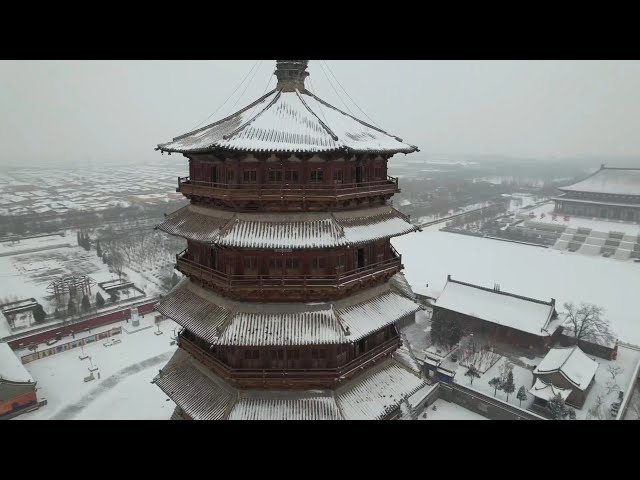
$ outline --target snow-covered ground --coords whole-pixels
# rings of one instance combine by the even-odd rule
[[[434,403],[419,414],[418,419],[421,420],[488,420],[488,419],[465,408],[456,404],[447,401],[442,399],[437,399]]]
[[[109,271],[109,267],[97,256],[94,247],[89,252],[76,244],[76,231],[67,231],[65,237],[51,236],[24,240],[17,244],[4,243],[6,255],[0,255],[0,298],[7,301],[34,298],[40,303],[48,314],[47,321],[54,321],[53,313],[56,307],[52,294],[47,288],[54,278],[64,275],[75,274],[87,275],[98,283],[116,279],[119,277]],[[164,292],[165,287],[161,279],[172,271],[174,252],[167,250],[166,255],[158,255],[153,264],[145,264],[144,268],[137,263],[124,268],[124,278],[132,282],[146,293],[146,297],[153,297]],[[3,315],[0,314],[0,338],[6,337],[17,331],[37,327],[28,312],[18,316],[12,331]],[[91,300],[94,304],[96,292],[100,292],[104,299],[108,301],[109,295],[96,284],[92,288]],[[121,300],[124,301],[142,294],[130,289],[121,293]],[[65,301],[59,308],[66,309]],[[31,253],[20,253],[26,250]]]
[[[118,325],[123,326],[123,333],[118,337],[122,342],[108,347],[104,346],[105,340],[86,345],[83,352],[91,358],[91,364],[98,367],[100,378],[85,383],[83,379],[89,375],[89,359],[80,360],[81,349],[77,348],[38,360],[24,365],[37,383],[39,400],[46,397],[48,404],[33,412],[17,417],[17,419],[169,419],[175,406],[156,386],[150,383],[159,370],[166,364],[177,347],[169,344],[178,326],[172,320],[165,320],[160,325],[161,335],[154,334],[158,329],[153,322],[153,314],[142,318],[141,327],[145,324],[151,328],[133,331],[130,323],[123,322],[93,330],[97,332]]]
[[[640,264],[629,262],[614,262],[607,258],[575,255],[552,249],[536,248],[525,245],[438,231],[436,227],[392,239],[393,246],[403,255],[404,273],[414,290],[436,298],[442,290],[449,274],[456,279],[490,287],[498,283],[503,291],[546,300],[554,297],[560,312],[564,302],[588,302],[597,304],[604,308],[606,317],[621,340],[638,345],[640,341]]]

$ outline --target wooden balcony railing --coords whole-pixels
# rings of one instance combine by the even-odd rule
[[[178,177],[178,187],[176,191],[181,192],[186,195],[194,195],[231,200],[278,201],[303,198],[307,200],[345,200],[359,196],[376,195],[392,195],[399,192],[397,177],[388,176],[386,180],[381,180],[352,183],[344,183],[324,184],[316,183],[302,184],[296,183],[234,184],[198,181],[192,180],[188,177]]]
[[[401,257],[392,246],[393,257],[383,261],[345,272],[337,271],[333,274],[289,275],[283,273],[277,274],[271,273],[267,275],[253,275],[249,274],[241,275],[228,274],[202,265],[189,259],[187,249],[176,255],[176,266],[183,274],[198,278],[200,280],[228,289],[258,288],[263,290],[272,289],[295,288],[321,288],[338,289],[346,287],[370,275],[381,275],[387,273],[394,273],[402,269]]]
[[[283,384],[298,386],[305,388],[316,386],[327,387],[335,386],[336,383],[350,378],[360,371],[376,363],[396,350],[401,344],[400,336],[396,336],[375,347],[345,364],[334,368],[275,369],[237,368],[230,367],[213,356],[201,345],[202,341],[197,339],[189,332],[184,329],[178,334],[178,345],[203,364],[219,375],[227,379],[249,387],[260,385],[265,386]]]

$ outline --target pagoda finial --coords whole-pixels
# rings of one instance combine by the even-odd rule
[[[275,74],[278,80],[277,89],[284,91],[293,91],[297,90],[301,91],[305,89],[304,80],[310,74],[306,71],[308,64],[308,60],[276,60],[276,69]]]

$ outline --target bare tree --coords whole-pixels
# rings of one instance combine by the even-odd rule
[[[587,418],[592,419],[601,420],[605,418],[603,403],[604,405],[604,398],[600,395],[596,397],[594,405],[589,409],[587,414]]]
[[[607,368],[608,373],[611,375],[613,381],[616,377],[617,376],[623,372],[625,370],[621,367],[616,365],[609,365]]]
[[[611,342],[615,339],[608,321],[602,317],[604,310],[599,306],[592,304],[582,303],[577,307],[572,303],[564,303],[566,319],[565,323],[570,334],[574,339],[575,344],[580,346],[581,342],[586,341],[602,344],[606,344]]]

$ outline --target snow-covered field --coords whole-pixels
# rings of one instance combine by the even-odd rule
[[[19,416],[18,419],[169,419],[175,406],[151,381],[161,368],[166,364],[177,347],[169,344],[178,325],[168,319],[159,324],[162,335],[154,334],[158,329],[153,322],[153,315],[147,315],[141,322],[141,327],[147,325],[151,328],[132,331],[131,323],[121,322],[101,329],[109,329],[116,325],[123,326],[123,332],[119,337],[121,343],[107,347],[100,341],[84,346],[84,353],[91,357],[91,364],[98,367],[100,378],[84,383],[84,378],[89,375],[89,359],[80,360],[81,349],[77,348],[28,363],[24,365],[38,385],[38,399],[47,398],[48,404],[33,412]]]
[[[418,420],[488,420],[488,419],[465,408],[442,399],[437,399],[434,403],[418,415]]]
[[[76,231],[67,231],[65,236],[52,236],[28,239],[15,244],[4,243],[4,255],[0,255],[0,298],[6,300],[19,300],[32,297],[41,304],[48,314],[47,321],[54,321],[53,313],[56,307],[52,294],[47,288],[56,277],[72,274],[80,274],[87,275],[98,283],[118,279],[117,275],[109,271],[109,267],[97,256],[94,247],[89,252],[76,244]],[[175,252],[167,250],[164,255],[158,255],[143,265],[135,262],[124,268],[124,279],[131,281],[149,297],[164,293],[166,287],[162,283],[163,277],[171,274]],[[33,322],[25,322],[20,319],[25,315],[18,316],[13,331],[0,313],[0,338],[10,335],[19,329],[34,327]],[[91,300],[94,305],[96,292],[100,292],[106,301],[110,296],[97,285],[93,285]],[[141,294],[130,289],[122,293],[121,298],[122,302]],[[58,307],[65,310],[66,302]],[[26,250],[31,253],[20,253]]]
[[[556,250],[438,231],[437,227],[393,239],[392,244],[402,255],[405,275],[416,292],[437,297],[445,285],[449,273],[456,279],[490,287],[498,283],[503,291],[546,300],[554,297],[560,311],[564,302],[588,302],[597,304],[604,308],[606,317],[622,341],[640,346],[640,264],[629,262],[617,262],[607,258],[571,254]]]

